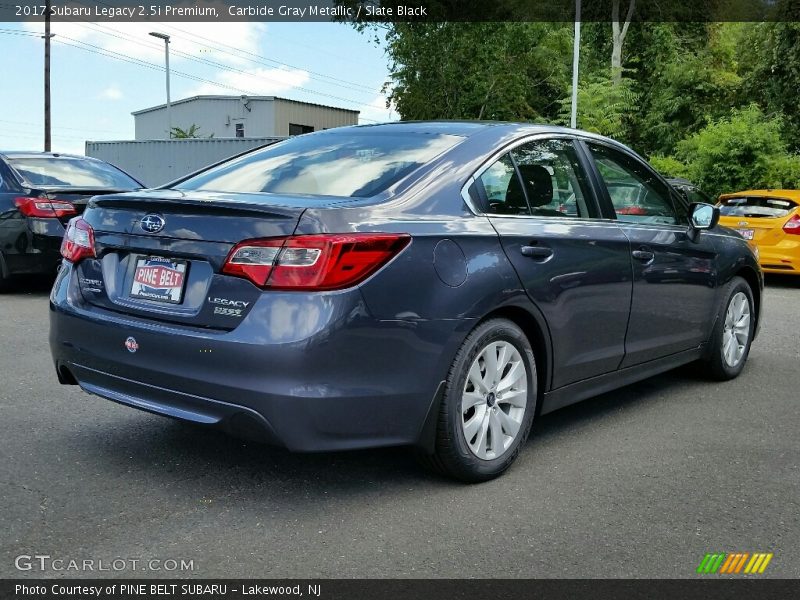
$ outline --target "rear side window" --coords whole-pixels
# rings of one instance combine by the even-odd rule
[[[530,215],[530,209],[510,155],[506,154],[484,171],[479,180],[483,187],[486,195],[487,212],[494,214],[517,215]]]
[[[521,145],[502,157],[483,172],[479,179],[485,192],[486,212],[492,214],[518,215],[546,217],[586,217],[590,215],[586,202],[587,192],[582,170],[573,144],[570,140],[553,139],[549,140],[538,140]]]
[[[68,157],[20,157],[8,159],[9,164],[23,179],[26,183],[32,186],[51,187],[69,187],[93,189],[131,190],[141,188],[140,184],[114,166],[101,161]]]
[[[631,157],[605,146],[590,143],[588,145],[602,179],[607,187],[618,221],[660,224],[678,224],[678,216],[670,188],[660,180],[650,171]]]
[[[797,205],[795,202],[785,199],[762,197],[731,197],[721,201],[719,208],[722,215],[747,217],[754,218],[781,218],[787,216]]]
[[[420,133],[390,134],[343,132],[299,136],[246,155],[205,171],[178,184],[177,189],[226,192],[319,195],[349,197],[369,197],[380,193],[399,180],[463,140],[460,136]]]
[[[571,141],[559,139],[529,142],[511,152],[517,165],[531,209],[531,215],[536,216],[561,217],[588,217],[589,213],[586,201],[586,186],[577,154]]]

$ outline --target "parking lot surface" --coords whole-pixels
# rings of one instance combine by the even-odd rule
[[[769,278],[764,323],[741,378],[722,384],[708,382],[697,368],[683,368],[539,418],[518,461],[503,478],[468,487],[426,474],[403,449],[299,456],[126,408],[57,383],[48,351],[47,281],[24,281],[0,302],[0,577],[85,576],[314,578],[319,577],[692,577],[706,552],[771,552],[775,555],[763,577],[800,577],[800,340],[800,280]],[[16,570],[17,556],[38,554],[65,561],[60,570]],[[119,558],[127,562],[123,570],[79,571],[66,569],[70,561],[102,561],[106,567]],[[186,571],[144,570],[151,559],[193,562]]]

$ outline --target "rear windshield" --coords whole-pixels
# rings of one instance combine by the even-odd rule
[[[305,195],[325,195],[347,197],[368,197],[378,194],[417,168],[452,147],[464,138],[457,136],[438,134],[361,134],[349,132],[343,133],[299,136],[222,164],[178,184],[176,189],[226,192],[298,194]]]
[[[779,218],[787,216],[797,205],[795,202],[785,199],[762,197],[731,197],[723,200],[720,206],[720,214],[725,215],[758,218]]]
[[[8,159],[9,164],[20,174],[27,184],[32,186],[53,187],[67,187],[95,189],[131,190],[143,187],[139,183],[118,169],[104,162],[93,160],[69,157],[20,157]]]

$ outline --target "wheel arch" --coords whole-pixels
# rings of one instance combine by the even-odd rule
[[[552,361],[552,344],[548,328],[543,316],[525,307],[516,304],[512,304],[499,307],[484,316],[479,323],[496,318],[502,318],[512,321],[521,329],[528,339],[534,352],[536,360],[537,384],[537,414],[541,409],[541,400],[544,393],[549,390],[552,379],[553,366]]]

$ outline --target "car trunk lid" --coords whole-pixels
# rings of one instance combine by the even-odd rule
[[[346,201],[340,198],[290,197],[259,194],[232,194],[160,190],[93,198],[83,217],[93,228],[96,258],[81,261],[78,266],[78,280],[83,297],[92,305],[137,316],[207,328],[232,330],[245,318],[262,291],[247,280],[222,274],[222,268],[231,249],[242,240],[288,236],[292,235],[306,207],[330,205]]]

